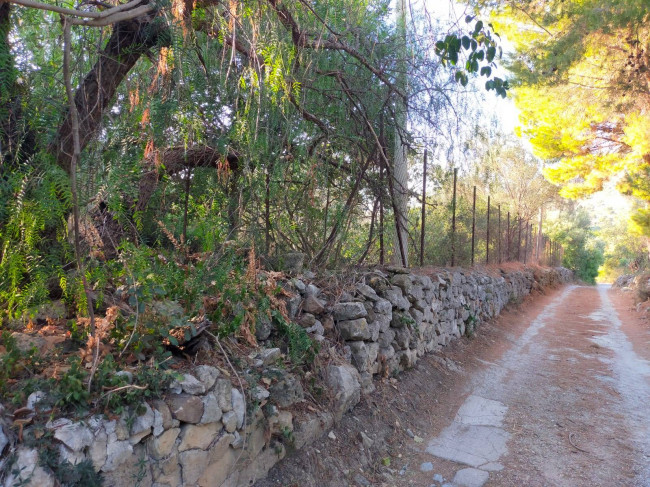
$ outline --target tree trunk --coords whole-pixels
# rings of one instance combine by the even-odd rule
[[[396,214],[396,232],[394,243],[393,262],[408,267],[408,243],[407,222],[408,200],[408,183],[407,148],[402,139],[406,128],[407,108],[403,101],[399,98],[395,111],[395,133],[393,167],[392,175],[393,181]],[[399,42],[404,42],[402,55],[406,57],[406,0],[397,0],[397,23],[399,38]],[[405,73],[406,63],[403,58],[399,70],[402,71],[396,83],[398,89],[405,92],[407,82]]]
[[[36,142],[33,132],[27,128],[28,124],[23,120],[22,109],[22,100],[20,94],[20,88],[16,81],[16,74],[9,36],[11,28],[11,3],[0,3],[0,170],[7,171],[28,158],[36,152]]]
[[[112,34],[100,54],[99,59],[81,83],[75,94],[74,100],[79,114],[79,136],[82,150],[95,136],[101,124],[102,117],[112,100],[119,86],[142,55],[158,43],[162,33],[168,28],[164,22],[154,22],[155,12],[134,19],[117,23],[113,27]],[[57,132],[56,145],[53,149],[56,155],[58,164],[69,174],[73,150],[72,125],[69,111]]]
[[[163,150],[157,154],[153,154],[143,163],[147,169],[140,178],[138,198],[134,206],[134,214],[139,218],[147,209],[150,200],[158,185],[159,179],[159,167],[164,166],[167,175],[173,175],[185,170],[192,170],[199,167],[212,167],[216,169],[219,163],[225,158],[219,151],[207,146],[197,146],[187,149],[180,147],[174,147]],[[87,219],[82,222],[81,235],[86,244],[90,246],[90,252],[108,259],[114,257],[117,253],[117,247],[123,239],[133,240],[137,237],[134,227],[126,228],[109,213],[104,202],[97,200]],[[230,153],[225,159],[231,164],[237,164],[238,156]]]

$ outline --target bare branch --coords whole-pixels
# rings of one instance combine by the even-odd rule
[[[26,7],[49,11],[62,14],[67,16],[80,17],[84,17],[92,19],[104,19],[112,16],[120,12],[133,8],[142,3],[142,0],[133,0],[127,3],[114,7],[102,12],[83,11],[75,9],[71,9],[43,3],[35,0],[6,0],[10,3],[12,3]],[[72,19],[68,19],[73,23]]]
[[[99,19],[70,19],[70,23],[74,25],[90,26],[99,27],[106,26],[123,21],[130,20],[153,11],[154,7],[150,5],[143,5],[134,9],[127,11],[118,12],[113,15]]]

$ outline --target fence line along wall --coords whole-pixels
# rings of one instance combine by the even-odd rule
[[[457,269],[432,271],[425,275],[398,268],[371,270],[354,277],[352,284],[334,300],[328,300],[316,285],[296,279],[284,283],[291,320],[300,323],[329,356],[307,376],[302,368],[282,368],[282,351],[272,345],[273,325],[255,331],[261,346],[251,356],[241,357],[242,367],[235,374],[207,363],[194,368],[173,383],[164,398],[150,401],[118,416],[109,417],[99,414],[78,421],[60,417],[44,426],[59,450],[61,460],[73,465],[88,464],[102,475],[105,485],[120,487],[226,486],[231,487],[250,486],[289,453],[315,441],[359,401],[362,393],[371,393],[376,376],[395,375],[415,365],[420,357],[474,331],[481,323],[498,315],[507,302],[517,301],[536,289],[570,281],[573,275],[567,269],[534,267],[493,272]],[[55,487],[54,475],[39,463],[38,447],[18,443],[12,453],[0,458],[0,472],[6,472],[4,486]],[[8,426],[0,415],[0,453],[7,450]],[[307,403],[305,390],[315,384],[322,394],[311,395]],[[31,395],[30,407],[38,408],[38,396]],[[242,388],[237,376],[245,379],[247,386]]]
[[[554,241],[544,232],[541,211],[522,215],[504,209],[517,207],[512,201],[495,201],[490,194],[484,200],[477,195],[477,186],[472,187],[471,196],[467,196],[458,185],[457,169],[454,170],[448,193],[440,189],[437,194],[438,202],[432,203],[426,201],[426,192],[423,185],[421,211],[411,213],[411,252],[418,254],[421,265],[450,265],[473,266],[477,264],[500,264],[506,262],[532,263],[548,266],[558,266],[562,264],[563,248],[559,243]],[[444,202],[445,193],[450,200]],[[428,204],[429,212],[424,212]]]

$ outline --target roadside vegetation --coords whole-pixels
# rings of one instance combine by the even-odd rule
[[[255,330],[271,321],[277,328],[277,343],[289,356],[288,367],[309,367],[319,350],[303,329],[290,321],[286,308],[286,255],[300,254],[308,269],[319,270],[390,263],[409,264],[451,265],[452,177],[458,176],[457,264],[470,265],[470,198],[477,187],[479,214],[498,209],[532,225],[541,219],[544,232],[563,248],[560,261],[586,282],[594,282],[602,264],[608,276],[646,265],[648,174],[645,48],[647,41],[643,3],[617,3],[608,25],[597,25],[592,13],[607,2],[559,2],[552,16],[534,2],[479,2],[448,18],[384,1],[263,2],[159,1],[117,6],[11,0],[0,4],[0,303],[1,323],[0,394],[17,408],[36,390],[46,391],[54,409],[67,411],[121,407],[158,394],[194,353],[195,338],[209,334],[210,347],[227,338],[234,348],[256,346]],[[637,201],[630,223],[599,227],[591,214],[562,198],[579,198],[617,177],[619,190]],[[522,113],[522,140],[503,132],[480,107],[486,97],[506,98],[512,92]],[[491,227],[479,222],[475,254],[481,256],[501,244],[487,238]],[[583,87],[596,61],[612,76],[605,86]],[[517,46],[511,58],[503,59],[501,33]],[[421,193],[424,154],[428,156],[426,196]],[[518,33],[508,28],[510,23],[535,27]],[[564,49],[577,35],[586,39],[574,49]],[[544,31],[567,31],[548,42]],[[498,69],[505,64],[512,72],[507,80]],[[625,38],[624,56],[614,47]]]

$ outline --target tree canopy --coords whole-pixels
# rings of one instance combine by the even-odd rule
[[[255,246],[267,260],[292,249],[307,253],[313,265],[334,265],[379,251],[376,238],[364,243],[367,225],[352,225],[353,220],[367,221],[368,205],[386,209],[386,223],[396,213],[395,196],[401,189],[391,184],[397,143],[412,152],[428,126],[437,126],[444,111],[453,113],[468,76],[479,74],[503,95],[504,83],[493,75],[499,44],[492,27],[472,17],[455,26],[444,26],[425,12],[411,12],[401,33],[387,1],[358,2],[354,0],[234,2],[137,1],[107,4],[14,0],[0,4],[0,178],[3,297],[11,310],[18,302],[33,303],[56,288],[50,277],[58,273],[64,288],[87,278],[98,263],[117,259],[124,243],[176,247],[183,254],[212,251],[235,239],[240,246]],[[77,277],[67,276],[71,256],[77,259]],[[404,106],[409,119],[399,124],[400,106]],[[92,302],[91,292],[81,301]]]
[[[539,156],[551,163],[544,171],[549,180],[562,186],[562,195],[570,197],[580,197],[602,189],[605,181],[613,178],[620,180],[620,190],[649,201],[650,197],[646,187],[650,150],[648,143],[650,131],[649,96],[650,76],[648,50],[650,38],[647,3],[641,0],[625,1],[549,1],[539,2],[516,0],[507,2],[476,2],[477,6],[492,9],[495,25],[513,43],[514,51],[507,65],[514,75],[517,105],[521,111],[521,134],[529,138]]]

